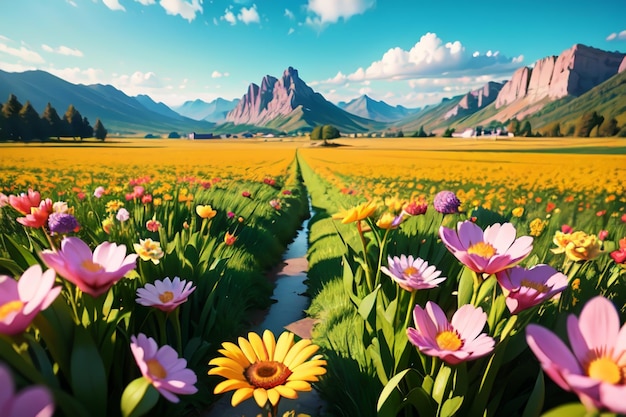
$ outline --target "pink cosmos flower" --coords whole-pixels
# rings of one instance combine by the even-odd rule
[[[506,304],[511,314],[517,314],[521,311],[539,304],[566,289],[568,285],[568,277],[548,265],[540,264],[527,269],[517,266],[496,273],[496,277],[506,297]]]
[[[29,213],[25,217],[21,217],[16,219],[19,223],[25,226],[34,228],[38,228],[42,227],[47,224],[48,219],[49,215],[53,212],[53,204],[50,198],[45,198],[47,199],[41,201],[38,207],[31,207]]]
[[[516,229],[511,223],[495,224],[487,227],[484,231],[477,225],[468,220],[457,224],[457,230],[452,229],[441,226],[439,232],[440,238],[449,251],[466,266],[477,273],[493,274],[516,265],[529,255],[532,249],[533,238],[529,236],[523,236],[516,239]]]
[[[599,240],[602,241],[603,241],[607,238],[609,234],[608,230],[600,230],[597,235]]]
[[[131,336],[131,342],[130,347],[136,362],[143,376],[168,400],[175,403],[179,403],[179,399],[176,394],[189,395],[197,392],[195,385],[197,381],[197,377],[194,372],[186,367],[188,362],[183,358],[179,358],[177,353],[170,345],[165,345],[159,348],[155,340],[141,333],[137,336]]]
[[[22,193],[18,196],[12,195],[9,196],[9,204],[15,209],[21,213],[25,215],[30,214],[33,207],[38,207],[41,201],[41,197],[39,192],[29,189],[27,193]]]
[[[161,227],[161,223],[153,216],[153,218],[152,219],[147,221],[146,224],[146,229],[149,231],[154,232],[158,232],[159,228]]]
[[[0,364],[0,416],[7,417],[51,417],[54,413],[55,407],[51,393],[45,386],[35,385],[25,388],[18,393],[15,392],[14,382],[9,371],[5,365]]]
[[[116,219],[121,222],[124,222],[130,219],[130,213],[123,207],[119,209],[116,215]]]
[[[582,309],[579,318],[572,314],[567,319],[567,330],[571,351],[559,337],[549,330],[536,324],[528,324],[526,331],[526,339],[529,346],[539,361],[543,369],[555,383],[565,390],[575,392],[588,410],[607,410],[620,414],[626,413],[626,333],[626,325],[620,326],[619,316],[616,307],[608,300],[600,295],[589,300]]]
[[[6,275],[0,275],[0,334],[11,335],[21,334],[28,327],[39,312],[45,309],[54,301],[61,291],[61,286],[54,287],[56,273],[52,268],[43,273],[40,264],[36,264],[26,269],[18,281]]]
[[[95,189],[94,194],[94,196],[97,198],[101,198],[105,193],[105,189],[103,186],[99,186]]]
[[[126,255],[126,246],[108,242],[104,242],[97,246],[92,253],[88,245],[77,237],[65,237],[61,243],[60,251],[45,250],[40,254],[43,261],[50,267],[56,270],[58,274],[74,284],[82,291],[94,297],[98,297],[103,294],[126,274],[136,267],[137,254]]]
[[[426,355],[439,357],[447,363],[453,365],[487,355],[493,350],[495,343],[494,339],[482,332],[487,320],[487,315],[481,308],[468,304],[464,305],[457,310],[449,322],[442,309],[435,303],[428,301],[424,310],[421,306],[416,305],[413,312],[414,321],[416,328],[407,328],[407,335],[410,342]]]
[[[170,312],[183,303],[187,301],[189,295],[196,289],[191,281],[187,283],[186,280],[181,280],[178,276],[171,280],[168,276],[163,280],[155,280],[153,284],[148,283],[142,288],[137,288],[137,297],[136,302],[144,306],[152,306],[166,312]]]
[[[390,277],[403,289],[410,292],[417,290],[435,288],[440,283],[447,279],[445,277],[440,277],[442,271],[436,270],[435,266],[430,265],[424,260],[419,257],[415,258],[411,255],[407,256],[403,254],[399,257],[388,257],[388,267],[382,266],[381,271]]]

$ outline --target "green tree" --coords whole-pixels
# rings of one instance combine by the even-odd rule
[[[326,140],[331,139],[339,138],[341,135],[339,130],[335,127],[331,125],[324,125],[322,129],[322,139]]]
[[[556,122],[548,126],[544,133],[549,137],[560,137],[562,136],[560,128],[560,122]]]
[[[41,118],[42,122],[43,133],[45,137],[56,137],[58,141],[63,133],[63,125],[62,121],[57,112],[55,108],[48,101],[46,108],[45,108]]]
[[[19,136],[20,118],[19,114],[23,106],[22,105],[14,94],[11,93],[6,103],[2,107],[2,113],[4,120],[3,138],[9,140],[18,140]]]
[[[87,118],[88,117],[83,117],[83,121],[81,131],[81,140],[86,137],[93,137],[94,135],[94,130],[92,126],[90,124]]]
[[[32,106],[30,102],[26,101],[19,113],[19,136],[22,141],[31,141],[34,139],[38,139],[42,138],[41,120],[36,110]]]
[[[415,134],[414,136],[417,137],[427,137],[428,135],[425,131],[423,126],[423,124]]]
[[[576,126],[576,136],[581,137],[589,137],[593,128],[601,125],[604,120],[604,116],[598,115],[596,111],[584,113],[580,118]]]
[[[322,126],[320,125],[314,127],[310,134],[310,140],[321,140],[322,138]]]
[[[515,135],[519,135],[520,133],[520,123],[518,119],[514,118],[509,121],[509,122],[507,126],[507,131],[514,134]]]
[[[448,138],[452,137],[453,133],[455,132],[455,128],[447,128],[444,132],[442,136],[443,137]]]
[[[102,123],[98,117],[94,126],[94,137],[99,140],[104,141],[106,138],[108,132],[107,131]]]
[[[77,137],[82,139],[83,128],[84,127],[82,115],[75,109],[74,105],[70,104],[64,116],[65,125],[67,129],[67,135],[73,137],[75,141]]]
[[[530,137],[533,135],[532,132],[532,128],[530,122],[526,119],[522,124],[519,130],[519,135],[526,137]]]
[[[603,121],[603,122],[598,128],[598,136],[609,137],[616,135],[619,131],[618,123],[615,118],[611,118],[611,119]]]

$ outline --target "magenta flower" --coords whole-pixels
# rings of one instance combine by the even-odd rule
[[[482,332],[487,320],[487,315],[481,308],[468,304],[464,305],[457,310],[449,322],[442,309],[435,303],[428,301],[424,310],[421,306],[416,305],[413,312],[414,321],[416,328],[407,328],[407,335],[410,342],[426,355],[439,357],[447,363],[453,365],[478,358],[488,354],[493,350],[495,343],[494,339]]]
[[[7,417],[51,417],[54,413],[55,407],[52,396],[48,389],[44,386],[38,385],[30,386],[23,389],[18,393],[15,392],[14,382],[9,371],[5,365],[0,364],[0,416]]]
[[[420,258],[415,258],[411,255],[402,255],[399,257],[388,257],[388,267],[382,266],[380,271],[387,275],[399,285],[403,289],[410,292],[417,290],[435,288],[440,283],[447,279],[444,277],[440,277],[442,271],[436,270],[435,266],[430,265],[424,260]]]
[[[166,312],[170,312],[183,303],[187,301],[189,295],[196,289],[191,281],[187,283],[186,280],[181,280],[178,276],[171,280],[168,276],[163,280],[155,280],[154,284],[148,283],[142,288],[137,288],[137,297],[136,302],[144,306],[152,306]]]
[[[444,190],[436,194],[433,201],[433,205],[436,211],[445,214],[451,214],[459,212],[459,207],[461,203],[455,193],[451,191]]]
[[[94,194],[94,196],[97,198],[101,198],[105,193],[105,189],[103,186],[99,186],[95,189]]]
[[[197,377],[194,372],[186,367],[188,362],[183,358],[179,358],[177,353],[170,345],[165,345],[159,348],[155,340],[141,333],[136,337],[131,335],[131,343],[130,347],[136,362],[143,376],[168,400],[175,403],[180,402],[176,394],[189,395],[197,392],[195,385],[197,381]]]
[[[466,266],[477,273],[493,274],[516,265],[531,253],[533,238],[529,236],[523,236],[516,239],[516,231],[512,223],[496,224],[489,226],[483,231],[479,226],[470,221],[466,221],[457,223],[457,230],[452,229],[441,226],[438,233],[444,244],[453,255]]]
[[[54,301],[61,291],[61,286],[53,287],[56,275],[55,270],[49,269],[44,273],[38,263],[26,269],[18,281],[6,275],[0,275],[0,334],[11,335],[21,334],[28,327],[39,312],[45,309]]]
[[[567,330],[571,351],[561,339],[548,329],[535,324],[528,324],[526,332],[526,339],[529,346],[539,361],[543,369],[555,383],[565,390],[575,392],[588,410],[607,410],[620,414],[626,414],[626,325],[620,326],[618,311],[609,300],[600,295],[589,300],[582,309],[579,318],[572,314],[568,317]]]
[[[136,267],[137,254],[126,255],[126,246],[108,242],[104,242],[97,246],[93,253],[87,244],[77,237],[65,237],[61,243],[60,251],[45,250],[40,254],[43,261],[50,267],[56,270],[58,274],[74,284],[82,291],[94,297],[98,297],[103,294],[126,274]]]
[[[80,225],[77,220],[73,215],[68,213],[55,212],[50,214],[48,218],[48,228],[52,234],[66,234],[72,232],[78,231],[80,229]]]
[[[540,264],[527,269],[520,266],[516,266],[496,273],[496,277],[506,297],[506,304],[511,314],[518,314],[519,312],[539,304],[566,289],[568,285],[568,277],[548,265]]]

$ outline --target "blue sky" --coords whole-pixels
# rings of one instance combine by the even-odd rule
[[[0,0],[0,69],[11,73],[40,68],[76,84],[110,84],[130,95],[147,94],[155,100],[174,106],[193,99],[212,100],[218,97],[229,99],[242,97],[251,82],[259,84],[264,75],[280,76],[289,65],[297,69],[301,78],[332,102],[346,101],[365,94],[393,105],[421,107],[484,85],[489,80],[507,80],[515,69],[549,55],[557,55],[577,43],[626,54],[626,0],[528,0],[524,1],[388,0]]]

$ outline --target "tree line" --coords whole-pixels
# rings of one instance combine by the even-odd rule
[[[41,117],[28,100],[23,106],[14,94],[10,94],[9,98],[2,106],[0,114],[0,140],[13,141],[22,141],[27,142],[37,140],[45,140],[52,138],[70,137],[81,140],[91,137],[104,141],[107,135],[107,131],[98,117],[93,128],[87,118],[82,116],[78,110],[71,104],[61,118],[56,110],[49,102],[41,115]]]

